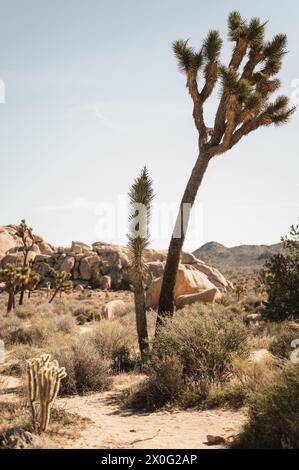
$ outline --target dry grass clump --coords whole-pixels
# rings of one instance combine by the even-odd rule
[[[93,331],[91,339],[101,357],[109,362],[111,367],[114,372],[126,372],[135,368],[139,360],[137,338],[135,325],[129,315],[115,320],[102,320]]]
[[[198,304],[181,309],[175,316],[172,322],[168,322],[160,330],[157,337],[154,350],[148,366],[148,379],[129,399],[127,405],[146,408],[157,408],[172,402],[186,406],[201,405],[206,398],[213,383],[224,383],[228,381],[232,371],[234,357],[247,357],[249,353],[247,338],[248,334],[241,318],[237,317],[219,306],[202,306]]]
[[[245,426],[243,430],[232,445],[233,448],[252,449],[299,449],[299,364],[289,364],[284,368],[276,372],[275,376],[272,377],[272,381],[261,388],[259,392],[254,394],[249,405],[249,422]]]
[[[54,447],[51,441],[52,438],[56,439],[62,437],[71,439],[77,437],[89,420],[74,413],[68,412],[62,408],[56,406],[51,409],[51,420],[47,434],[42,436],[35,434],[32,428],[31,415],[28,405],[25,401],[19,400],[14,402],[8,401],[4,401],[0,402],[0,449],[11,448],[20,448],[20,444],[15,445],[16,442],[14,437],[23,436],[25,432],[29,433],[30,442],[26,443],[26,441],[21,442],[21,447],[30,448],[45,448]]]
[[[99,392],[109,388],[110,382],[110,371],[108,365],[90,339],[84,337],[76,340],[66,345],[54,346],[50,351],[55,359],[57,359],[61,367],[65,367],[68,375],[61,383],[60,392],[61,395],[84,394],[90,392]]]

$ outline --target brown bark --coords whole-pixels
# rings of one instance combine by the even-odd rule
[[[172,316],[174,311],[174,290],[177,271],[189,221],[190,212],[185,205],[190,205],[190,210],[191,209],[195,201],[196,196],[209,162],[209,155],[202,150],[199,155],[185,190],[180,206],[176,226],[171,239],[164,273],[159,304],[157,325],[162,325],[164,316]],[[180,233],[177,232],[178,226],[180,229]]]
[[[13,292],[9,292],[8,298],[7,309],[7,313],[10,313],[13,309],[15,305],[14,293]]]
[[[139,347],[142,360],[144,360],[148,352],[149,347],[148,336],[147,324],[146,311],[145,296],[144,289],[142,281],[142,278],[135,280],[134,287],[134,295],[136,318],[136,323],[138,339]]]

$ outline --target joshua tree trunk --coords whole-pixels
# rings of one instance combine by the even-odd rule
[[[163,316],[172,316],[174,310],[174,288],[181,254],[185,238],[190,216],[190,211],[195,201],[196,196],[209,162],[209,155],[203,151],[201,151],[192,172],[185,190],[180,206],[175,228],[170,242],[166,264],[163,279],[159,304],[158,317],[158,325],[162,323]]]
[[[135,281],[134,290],[134,296],[136,316],[136,322],[138,338],[139,347],[142,360],[146,357],[149,348],[148,337],[147,323],[146,312],[145,297],[143,284],[142,279],[142,272],[140,278]]]
[[[14,307],[15,305],[15,301],[14,294],[13,292],[9,292],[8,302],[7,307],[7,313],[10,313]]]
[[[19,303],[19,305],[23,305],[23,303],[25,291],[23,288],[20,294]]]
[[[58,293],[58,289],[56,289],[53,294],[49,301],[49,304],[53,302],[53,301],[57,295]]]

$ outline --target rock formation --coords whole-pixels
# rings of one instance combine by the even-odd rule
[[[91,247],[79,241],[73,241],[70,248],[61,247],[55,248],[35,234],[35,243],[29,257],[32,264],[33,269],[42,275],[44,286],[51,278],[51,268],[71,273],[74,286],[80,285],[86,287],[92,284],[94,277],[101,280],[104,289],[116,289],[123,288],[125,277],[127,285],[128,271],[130,263],[130,255],[127,247],[100,242],[94,243]],[[176,290],[176,297],[202,292],[216,287],[217,291],[225,291],[232,286],[219,271],[199,260],[190,253],[182,252],[180,273],[184,272],[183,276],[179,274],[178,282],[182,285]],[[20,241],[15,235],[17,226],[13,225],[0,226],[0,267],[4,267],[8,263],[22,264],[23,259]],[[167,252],[150,249],[146,252],[146,262],[148,274],[148,287],[152,284],[156,287],[156,279],[162,276],[164,269]],[[186,287],[192,278],[192,288]]]

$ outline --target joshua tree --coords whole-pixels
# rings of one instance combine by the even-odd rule
[[[16,232],[16,236],[20,239],[22,243],[23,261],[23,267],[26,267],[28,264],[28,257],[29,253],[32,249],[35,243],[33,232],[32,228],[29,228],[24,219],[23,219],[18,227],[17,231]],[[24,296],[25,290],[22,289],[21,292],[19,300],[19,305],[22,305],[23,303]]]
[[[243,20],[238,12],[232,12],[228,19],[229,39],[235,43],[229,66],[220,65],[219,59],[222,41],[217,30],[209,32],[199,52],[189,46],[188,41],[178,40],[173,43],[173,49],[180,68],[186,76],[186,85],[193,102],[193,116],[199,139],[199,153],[182,198],[174,232],[170,242],[159,304],[159,323],[164,315],[173,315],[174,308],[173,295],[176,276],[189,219],[190,210],[194,203],[198,190],[211,158],[222,154],[233,147],[245,136],[263,126],[278,125],[286,123],[296,108],[288,108],[288,97],[279,95],[273,103],[269,101],[270,95],[280,88],[280,82],[275,77],[281,68],[282,59],[286,52],[287,38],[285,34],[277,34],[270,42],[265,42],[264,37],[265,24],[257,18],[251,19],[249,23]],[[212,129],[207,127],[204,115],[204,104],[214,90],[219,79],[221,83],[221,94]],[[203,86],[201,87],[199,81],[199,72],[202,72]]]
[[[134,294],[136,317],[136,322],[139,345],[141,356],[144,359],[149,349],[146,313],[145,294],[145,285],[144,287],[145,277],[144,254],[149,242],[149,224],[151,208],[151,203],[153,199],[153,194],[152,183],[148,175],[147,169],[145,167],[141,172],[140,176],[136,178],[129,192],[130,206],[130,232],[128,235],[128,246],[132,255],[131,270],[131,278],[134,290]]]
[[[28,291],[28,297],[30,297],[31,292],[34,291],[41,280],[41,275],[33,270],[28,266],[27,266],[23,268],[20,268],[21,280],[21,294],[25,292],[26,291]]]
[[[7,312],[9,313],[11,310],[15,308],[15,296],[19,291],[24,292],[27,290],[31,291],[35,289],[42,277],[28,266],[24,267],[19,267],[13,264],[7,263],[4,269],[0,269],[0,280],[5,283],[8,294]]]
[[[50,304],[54,300],[59,292],[61,297],[62,293],[63,292],[67,292],[71,290],[73,286],[72,283],[71,278],[71,274],[67,272],[64,271],[60,272],[53,269],[52,268],[52,272],[54,279],[54,290],[53,294],[50,299],[49,302]]]
[[[19,272],[20,268],[18,268],[13,264],[8,263],[4,268],[0,270],[0,280],[5,283],[8,294],[7,313],[11,312],[15,307],[15,296],[20,285],[20,274]]]

